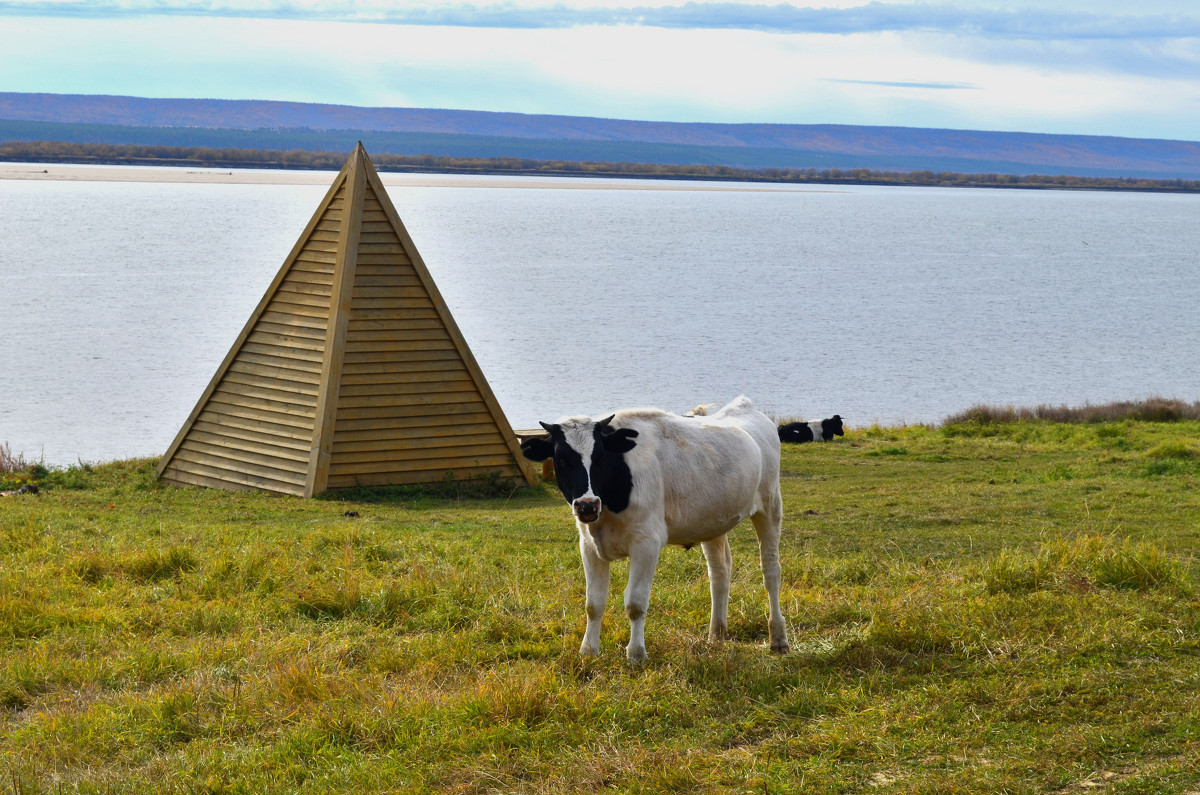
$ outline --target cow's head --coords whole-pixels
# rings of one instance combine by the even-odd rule
[[[539,423],[550,435],[549,440],[537,438],[528,439],[521,444],[523,456],[535,462],[553,458],[556,480],[561,491],[579,521],[586,523],[596,522],[605,508],[617,514],[628,507],[632,485],[632,475],[623,455],[636,447],[637,431],[632,429],[614,429],[609,426],[615,414],[601,420],[574,419],[555,424]]]
[[[822,426],[823,434],[826,439],[830,439],[834,436],[844,436],[844,431],[842,419],[839,415],[834,415],[833,417],[822,421]]]

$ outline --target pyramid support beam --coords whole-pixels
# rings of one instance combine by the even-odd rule
[[[537,479],[493,393],[360,143],[341,171],[159,465],[158,476],[168,482],[236,489],[254,488],[304,496],[356,485],[401,485],[489,475]]]

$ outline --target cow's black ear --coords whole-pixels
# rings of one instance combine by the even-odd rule
[[[542,462],[552,457],[554,450],[554,446],[551,441],[535,437],[521,441],[521,450],[524,457],[533,461]]]
[[[626,453],[633,449],[636,445],[635,437],[638,437],[638,431],[628,428],[621,428],[613,431],[603,436],[602,442],[606,451],[616,453]]]

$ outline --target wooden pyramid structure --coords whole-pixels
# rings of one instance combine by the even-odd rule
[[[421,484],[493,474],[532,481],[534,476],[498,403],[389,198],[360,142],[336,179],[160,463],[157,475],[166,482],[239,490],[256,489],[308,497],[332,489],[362,485]]]

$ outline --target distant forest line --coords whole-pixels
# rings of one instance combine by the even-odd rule
[[[1200,180],[1165,179],[1028,174],[968,173],[923,170],[897,171],[860,168],[767,168],[753,169],[714,165],[545,160],[511,157],[463,157],[377,153],[370,156],[378,170],[398,172],[640,178],[795,183],[1054,189],[1119,190],[1189,193],[1200,192]],[[178,167],[339,170],[350,152],[279,151],[266,149],[97,144],[44,141],[0,143],[0,161],[13,162],[167,166]]]

